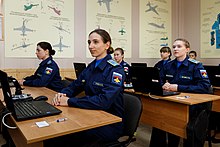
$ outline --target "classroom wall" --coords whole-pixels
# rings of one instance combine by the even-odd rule
[[[178,37],[182,37],[188,39],[191,44],[191,49],[197,51],[198,55],[198,60],[202,61],[204,64],[217,65],[220,63],[220,59],[201,59],[199,51],[200,47],[200,0],[172,0],[172,38],[173,40]],[[72,68],[72,62],[83,62],[90,63],[94,58],[86,58],[86,49],[88,49],[86,39],[88,34],[86,34],[86,0],[75,0],[75,6],[73,10],[75,15],[75,21],[74,29],[75,33],[74,42],[74,51],[75,57],[71,59],[59,58],[55,58],[60,68]],[[138,36],[139,28],[139,16],[138,18],[139,13],[138,8],[139,10],[139,5],[138,0],[132,0],[132,58],[126,58],[126,54],[125,59],[128,63],[135,62],[147,62],[149,66],[153,66],[159,59],[146,59],[142,58],[142,59],[138,58],[139,54],[139,34]],[[4,42],[0,40],[0,69],[11,68],[37,68],[40,61],[36,58],[6,58],[4,55]],[[35,50],[35,48],[32,49]]]

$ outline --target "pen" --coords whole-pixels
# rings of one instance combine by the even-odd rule
[[[191,97],[189,96],[176,96],[176,98],[181,99],[186,99]]]
[[[55,120],[58,122],[62,122],[67,120],[67,118],[62,118]]]

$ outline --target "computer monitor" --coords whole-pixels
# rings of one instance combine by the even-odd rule
[[[204,67],[208,75],[210,81],[213,86],[215,86],[220,87],[220,66],[208,65],[204,65]]]
[[[86,63],[80,63],[74,62],[73,65],[75,70],[76,78],[78,78],[81,73],[86,67]]]
[[[147,63],[131,63],[131,66],[138,66],[147,67]]]
[[[149,76],[147,72],[147,67],[145,66],[131,66],[131,78],[134,90],[138,92],[149,93],[150,85],[149,83],[152,81],[148,81],[151,79],[147,76]]]

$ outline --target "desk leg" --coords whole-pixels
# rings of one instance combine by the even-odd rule
[[[186,138],[186,126],[188,122],[189,118],[189,107],[188,105],[164,100],[157,100],[142,96],[143,107],[143,111],[141,117],[141,122],[157,128],[168,132],[174,134],[183,138]]]
[[[24,137],[18,129],[15,129],[11,130],[13,129],[8,129],[10,135],[16,147],[43,147],[43,141],[38,142],[29,144],[28,145]]]

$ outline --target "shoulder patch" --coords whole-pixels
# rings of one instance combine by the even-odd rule
[[[196,64],[200,63],[201,62],[194,59],[189,58],[188,61],[189,61]]]
[[[46,67],[45,72],[47,75],[51,75],[53,70],[52,68]]]
[[[50,59],[47,63],[47,64],[51,64],[52,62]]]
[[[107,61],[107,62],[113,66],[115,66],[119,65],[115,60],[111,59]]]
[[[204,70],[200,70],[200,75],[201,73],[202,78],[208,78],[208,76],[206,70],[202,69]]]
[[[120,73],[114,72],[113,71],[112,79],[112,83],[119,84],[117,85],[122,85],[122,75]]]

